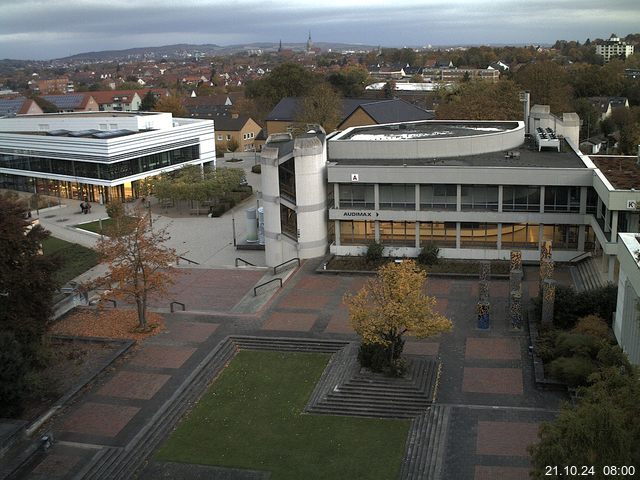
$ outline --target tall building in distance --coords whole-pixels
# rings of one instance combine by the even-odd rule
[[[623,57],[626,58],[634,54],[634,46],[620,40],[620,39],[616,34],[612,34],[611,36],[604,44],[596,45],[596,54],[603,56],[605,64],[607,63],[613,58]]]

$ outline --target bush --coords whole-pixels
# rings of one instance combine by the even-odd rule
[[[605,344],[599,351],[597,355],[597,361],[603,368],[610,367],[621,367],[624,371],[629,372],[633,370],[626,354],[619,345]]]
[[[408,367],[406,361],[400,358],[405,342],[401,337],[396,337],[389,346],[376,343],[364,343],[360,345],[358,356],[358,360],[361,366],[375,372],[397,377],[405,374]]]
[[[599,350],[603,344],[602,340],[601,340],[589,335],[566,332],[562,332],[557,335],[555,345],[553,357],[555,358],[572,356],[575,355],[593,358],[595,358]]]
[[[428,242],[425,246],[423,246],[417,258],[418,263],[425,265],[433,265],[438,263],[439,259],[439,249],[436,244],[432,242]]]
[[[550,363],[549,368],[550,375],[563,382],[567,383],[570,387],[575,387],[587,384],[588,377],[596,370],[596,366],[593,361],[589,358],[581,356],[575,356],[571,357],[560,357]]]
[[[112,200],[106,204],[106,211],[107,215],[111,218],[120,218],[124,216],[125,212],[124,208],[124,204],[119,200]]]
[[[382,244],[375,241],[369,243],[365,257],[367,262],[376,262],[381,260],[383,256],[383,251],[384,247]]]
[[[557,337],[559,332],[554,329],[550,329],[540,333],[535,345],[535,353],[545,362],[549,362],[554,358],[554,354],[556,342]]]
[[[259,164],[252,166],[251,170],[253,173],[260,174],[261,172],[261,165]]]
[[[589,315],[578,319],[577,323],[572,332],[587,335],[604,340],[609,340],[611,337],[609,328],[605,320],[596,315]]]

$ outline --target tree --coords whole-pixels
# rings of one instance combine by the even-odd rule
[[[28,389],[27,374],[41,365],[42,359],[41,339],[52,311],[52,300],[57,287],[53,275],[58,266],[56,259],[41,254],[41,243],[49,234],[39,225],[34,225],[26,218],[28,210],[25,205],[10,194],[2,194],[0,198],[0,266],[2,273],[0,277],[0,410],[5,416],[19,413],[23,406],[22,400],[27,394]]]
[[[384,353],[386,366],[392,368],[399,357],[404,343],[402,336],[408,332],[419,338],[425,338],[452,329],[451,321],[434,310],[436,299],[423,293],[426,277],[425,271],[419,268],[413,260],[405,260],[401,263],[390,263],[381,267],[374,279],[368,281],[357,294],[344,296],[348,307],[351,326],[361,338],[365,349],[370,345],[379,346]]]
[[[369,80],[369,74],[367,70],[360,66],[349,66],[337,72],[330,73],[325,79],[339,92],[345,97],[361,97],[365,92],[365,88]]]
[[[390,99],[394,98],[396,89],[396,82],[393,80],[392,80],[385,82],[385,83],[382,90],[383,94],[383,98]]]
[[[324,83],[313,89],[308,95],[302,98],[300,102],[300,112],[298,116],[297,121],[304,124],[319,124],[328,132],[335,130],[342,118],[342,101],[340,97],[329,84]]]
[[[551,61],[543,61],[529,64],[518,70],[515,76],[516,80],[522,88],[531,92],[531,99],[533,104],[549,105],[552,112],[556,114],[561,114],[570,110],[570,101],[573,95],[568,75],[564,68],[556,63]]]
[[[44,113],[58,113],[58,108],[56,105],[40,96],[34,95],[32,98],[37,105],[41,108]]]
[[[154,111],[159,112],[167,112],[171,113],[175,117],[183,117],[187,116],[187,111],[181,102],[180,98],[176,95],[171,95],[169,96],[165,96],[159,99],[155,104]]]
[[[133,217],[127,222],[120,222],[120,226],[128,222],[129,228],[111,231],[111,236],[104,237],[98,241],[96,249],[101,258],[108,266],[108,273],[97,282],[105,282],[110,290],[109,295],[122,299],[135,302],[137,308],[139,327],[142,331],[148,329],[146,317],[149,296],[154,295],[160,296],[166,294],[168,286],[172,284],[175,271],[171,266],[176,258],[176,251],[164,245],[169,238],[165,229],[153,231],[151,227],[148,216],[138,210],[136,217]]]
[[[157,100],[152,90],[149,90],[142,99],[139,109],[141,111],[154,111],[157,101]]]
[[[576,406],[565,404],[556,420],[542,425],[539,432],[540,441],[531,448],[533,468],[532,478],[545,478],[545,466],[550,465],[585,465],[594,466],[596,474],[589,478],[603,479],[611,477],[603,475],[603,467],[610,465],[640,465],[640,446],[637,441],[640,436],[640,376],[637,369],[632,369],[627,366],[603,369],[591,377],[592,385],[579,390],[581,398]]]
[[[496,82],[475,81],[460,84],[453,90],[441,90],[441,96],[442,100],[437,108],[436,113],[438,119],[495,120],[519,120],[523,117],[522,108],[518,96],[520,89],[512,80],[500,80]]]

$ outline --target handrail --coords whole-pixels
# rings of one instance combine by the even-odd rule
[[[300,266],[301,265],[300,258],[296,257],[297,258],[293,258],[282,263],[273,267],[273,272],[275,276],[276,272],[277,268],[278,268],[294,261],[297,261],[298,266]]]
[[[256,265],[243,259],[239,257],[238,257],[236,258],[235,259],[235,266],[238,267],[238,261],[240,261],[247,265],[251,266],[255,266]]]
[[[182,311],[185,311],[186,308],[184,303],[176,301],[172,301],[170,304],[170,309],[171,313],[174,313],[174,304],[180,305],[182,307]]]
[[[180,259],[187,261],[189,263],[193,264],[200,265],[198,262],[191,260],[182,256],[178,256],[180,255],[176,256],[176,265],[180,265],[179,264]]]
[[[569,260],[568,263],[572,263],[576,261],[581,257],[586,256],[591,256],[591,252],[589,251],[585,252],[583,252]]]
[[[279,288],[282,288],[283,285],[282,278],[277,277],[279,278],[275,278],[263,283],[258,285],[255,287],[254,288],[254,296],[257,296],[257,289],[261,287],[271,283],[275,281],[279,281],[280,285],[279,284]]]

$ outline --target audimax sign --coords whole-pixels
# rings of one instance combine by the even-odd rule
[[[357,217],[362,218],[364,217],[369,218],[378,217],[379,215],[377,212],[373,211],[346,211],[344,212],[343,213],[343,217]]]

